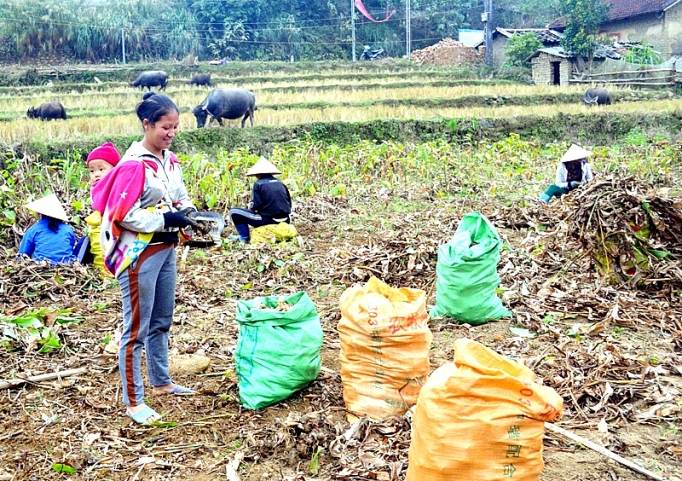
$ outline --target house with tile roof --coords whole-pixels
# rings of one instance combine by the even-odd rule
[[[554,47],[558,46],[562,35],[558,32],[548,28],[531,28],[519,29],[498,27],[493,32],[493,65],[499,67],[507,61],[506,51],[508,39],[516,35],[521,35],[527,33],[533,33],[542,43],[544,47]],[[484,40],[473,46],[476,48],[485,45]]]
[[[652,46],[666,58],[682,55],[682,0],[603,0],[611,4],[608,14],[609,18],[601,27],[600,34],[612,38],[616,41],[623,43],[640,43],[645,42]],[[549,30],[562,31],[566,28],[565,18],[558,18],[548,25]]]

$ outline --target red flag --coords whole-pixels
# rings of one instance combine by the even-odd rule
[[[369,14],[361,0],[355,0],[355,7],[368,19],[373,22],[378,23],[382,23],[387,21],[396,13],[395,9],[389,13],[389,5],[387,4],[386,18],[382,20],[376,20]]]

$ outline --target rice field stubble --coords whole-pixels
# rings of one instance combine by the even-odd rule
[[[588,114],[595,112],[594,108],[579,104],[555,104],[539,106],[511,106],[452,108],[432,108],[401,106],[335,107],[315,109],[296,109],[284,110],[258,109],[255,113],[255,125],[282,126],[303,124],[313,122],[352,122],[376,119],[489,119],[531,116],[551,117],[560,114]],[[0,143],[9,144],[34,140],[46,141],[55,140],[65,140],[96,136],[117,135],[127,135],[141,132],[138,119],[132,114],[118,116],[84,117],[48,122],[26,119],[22,119],[4,123],[0,132]],[[640,114],[645,115],[652,112],[673,111],[682,107],[682,100],[621,103],[599,107],[599,112],[610,112]],[[180,130],[194,129],[196,125],[194,117],[186,111],[180,116]],[[237,126],[241,121],[226,121],[228,125]],[[220,128],[214,123],[212,128]]]

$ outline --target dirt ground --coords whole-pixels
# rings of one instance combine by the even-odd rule
[[[410,211],[359,214],[342,200],[318,196],[309,202],[296,221],[303,243],[264,247],[230,245],[218,250],[190,250],[184,263],[179,258],[179,279],[170,349],[181,354],[202,351],[212,360],[207,372],[174,379],[200,393],[188,397],[155,396],[148,390],[147,399],[169,425],[146,428],[131,423],[122,406],[116,356],[106,355],[103,340],[121,320],[120,294],[116,286],[85,281],[84,273],[45,267],[31,272],[4,255],[7,266],[0,278],[6,297],[0,303],[5,316],[29,308],[70,308],[84,317],[83,323],[61,326],[62,350],[46,354],[17,350],[4,352],[0,378],[7,379],[84,367],[87,374],[0,390],[0,480],[226,480],[232,464],[241,480],[370,479],[405,480],[410,434],[410,420],[401,417],[364,425],[362,443],[345,444],[338,439],[349,427],[344,406],[339,361],[338,298],[346,288],[373,273],[395,287],[424,288],[432,306],[437,249],[453,232],[467,206],[464,202],[426,198]],[[585,259],[568,266],[555,258],[561,250],[552,251],[548,233],[523,222],[513,222],[508,211],[483,209],[497,227],[505,243],[499,268],[503,300],[515,317],[478,326],[461,325],[452,320],[434,319],[429,323],[434,336],[430,359],[432,370],[453,360],[453,340],[466,336],[529,366],[545,385],[553,387],[564,399],[564,417],[558,425],[637,463],[665,479],[682,481],[682,420],[682,308],[679,294],[665,289],[655,292],[605,286]],[[322,373],[311,385],[284,401],[257,412],[240,407],[233,354],[240,329],[235,321],[236,301],[263,295],[282,295],[305,290],[316,304],[323,330]],[[649,478],[557,434],[545,432],[542,481],[644,480]],[[597,324],[575,336],[566,335],[575,323]],[[509,331],[518,325],[538,334],[527,339]],[[76,474],[54,472],[57,462],[76,468]],[[310,464],[319,446],[319,474],[313,476]]]

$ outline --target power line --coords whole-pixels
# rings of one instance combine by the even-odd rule
[[[122,28],[120,25],[116,26],[87,24],[88,23],[62,21],[52,22],[41,16],[22,15],[22,18],[0,18],[2,20],[17,22],[26,19],[33,19],[37,21],[57,25],[86,26],[93,28],[113,28],[118,29]],[[335,17],[304,19],[294,19],[298,22],[320,22],[330,20],[343,24],[350,19],[342,14]],[[244,26],[249,25],[267,25],[271,24],[280,25],[287,20],[271,20],[263,22],[237,22]],[[425,13],[420,13],[417,18],[424,16],[433,16],[451,13],[454,9],[451,8],[447,10],[435,11]],[[225,22],[191,22],[192,25],[213,26],[223,27]],[[186,26],[187,22],[165,22],[166,27],[176,25]],[[304,25],[296,28],[319,28],[321,25]],[[113,6],[113,4],[107,4],[103,5],[88,5],[87,8],[106,6]],[[406,17],[395,16],[391,19],[405,21]],[[379,15],[384,13],[384,11],[370,11],[371,14]],[[449,4],[446,0],[438,6],[443,7]],[[164,28],[159,27],[154,30],[164,31]],[[364,20],[362,16],[358,16],[360,21]],[[220,0],[212,3],[223,3]],[[210,30],[197,30],[200,31],[212,31]],[[127,27],[128,31],[133,27]],[[412,18],[416,18],[413,14]],[[334,27],[334,24],[329,25]]]
[[[141,29],[147,32],[161,33],[168,32],[168,27],[177,26],[187,26],[188,24],[183,22],[166,22],[166,28],[156,27],[126,27],[107,25],[101,25],[82,22],[62,21],[53,21],[43,17],[25,16],[20,19],[12,19],[5,17],[0,17],[0,20],[11,21],[15,23],[24,23],[32,21],[38,23],[55,26],[87,27],[93,29],[109,29],[119,30],[122,28],[129,32]],[[291,27],[281,26],[277,28],[247,29],[245,31],[254,32],[262,32],[319,29],[334,27],[340,27],[346,25],[346,20],[342,20],[335,24],[331,24],[310,26],[293,26]],[[451,10],[438,12],[430,12],[426,15],[430,17],[451,13]],[[211,32],[216,31],[213,29],[194,29],[193,32]],[[215,23],[190,22],[189,25],[207,25]],[[396,20],[401,21],[407,19],[404,17],[394,17],[390,20]],[[371,22],[361,22],[362,25],[366,24],[371,25]],[[280,25],[284,22],[272,22]],[[221,26],[225,24],[220,23]]]

